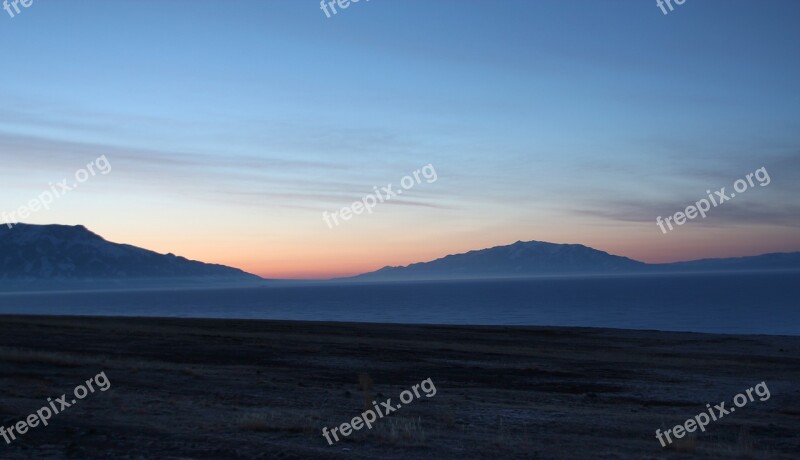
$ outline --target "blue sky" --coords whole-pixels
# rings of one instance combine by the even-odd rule
[[[5,42],[0,112],[0,179],[5,184],[0,211],[12,212],[57,180],[104,153],[115,168],[26,222],[82,224],[111,239],[198,259],[240,266],[266,276],[322,276],[351,273],[521,240],[580,243],[650,262],[800,249],[797,196],[800,180],[800,4],[793,1],[687,1],[666,16],[651,1],[360,1],[328,19],[315,1],[36,1],[13,19],[0,10],[0,38]],[[670,214],[764,165],[773,182],[668,235],[661,235],[654,217]],[[435,166],[440,180],[418,186],[406,196],[332,230],[323,224],[321,212],[336,210],[429,163]]]

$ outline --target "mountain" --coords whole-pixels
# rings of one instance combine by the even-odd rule
[[[698,260],[665,264],[653,264],[648,266],[656,270],[677,271],[732,271],[795,270],[800,268],[800,253],[772,253],[755,256],[730,258],[702,259]]]
[[[389,267],[342,280],[347,281],[395,281],[500,278],[526,277],[548,275],[629,274],[737,271],[784,270],[800,270],[800,253],[781,253],[726,259],[710,259],[664,264],[649,264],[624,257],[614,255],[579,244],[558,244],[534,241],[526,242],[519,241],[513,244],[448,256],[428,262],[417,263],[406,266]]]
[[[164,255],[130,245],[109,242],[82,226],[17,224],[11,228],[0,226],[0,282],[46,282],[135,281],[139,282],[149,280],[160,282],[175,280],[206,282],[244,282],[261,281],[259,277],[231,267],[202,263],[171,254]]]
[[[624,257],[612,255],[580,244],[558,244],[534,241],[526,242],[519,241],[514,244],[467,252],[463,254],[451,255],[429,262],[413,264],[405,267],[386,267],[375,272],[360,275],[354,278],[360,280],[402,280],[517,277],[544,275],[606,273],[627,273],[642,270],[646,264]]]

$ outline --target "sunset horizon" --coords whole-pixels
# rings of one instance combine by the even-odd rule
[[[787,41],[770,41],[770,34],[791,33],[792,24],[780,7],[743,2],[729,12],[739,18],[764,17],[746,32],[721,21],[726,40],[701,26],[718,14],[715,8],[701,4],[663,15],[653,5],[530,5],[514,2],[487,11],[430,4],[420,16],[421,3],[355,4],[329,17],[304,5],[280,2],[222,11],[203,3],[189,9],[168,1],[157,16],[137,8],[133,2],[90,2],[92,11],[108,19],[104,23],[62,4],[24,9],[0,34],[14,30],[19,71],[30,78],[9,80],[0,90],[6,105],[0,116],[0,149],[6,161],[0,213],[21,222],[82,224],[109,239],[199,260],[235,266],[267,278],[324,278],[350,275],[523,240],[577,243],[650,263],[800,250],[797,196],[800,173],[798,93],[793,88],[800,65],[784,60],[794,46]],[[726,186],[726,193],[761,167],[770,175],[768,186],[751,179],[746,192],[664,234],[658,223]],[[84,184],[23,219],[20,208],[102,156],[110,166],[108,174],[89,175]],[[723,49],[741,50],[769,40],[756,65],[692,45],[711,41]],[[440,30],[439,23],[465,23],[485,30],[482,37]],[[585,33],[567,34],[554,19],[567,14]],[[37,31],[42,28],[70,37],[55,43]],[[176,26],[195,51],[185,54],[186,41],[170,38]],[[623,18],[624,30],[598,19]],[[665,32],[676,35],[670,44],[657,45]],[[103,24],[123,18],[112,35]],[[705,79],[686,79],[685,74],[703,70]],[[404,30],[403,21],[416,22],[419,32]],[[373,63],[368,70],[349,65],[363,60]],[[342,46],[318,46],[326,40],[341,40]],[[374,25],[390,17],[394,19],[380,31]],[[593,44],[594,36],[607,36],[604,46]],[[42,77],[55,71],[61,76],[55,82]],[[358,40],[379,33],[383,41]],[[148,69],[135,77],[126,69]],[[124,59],[113,51],[126,48]]]
[[[578,0],[244,0],[233,2],[188,0],[0,0],[0,38],[5,39],[0,121],[0,459],[209,459],[430,460],[732,458],[795,460],[800,449],[800,369],[800,26],[800,1],[664,0],[605,2]]]

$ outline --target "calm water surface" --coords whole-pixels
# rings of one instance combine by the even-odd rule
[[[531,325],[582,326],[705,332],[800,335],[800,273],[766,274],[674,275],[623,277],[550,278],[544,279],[344,285],[322,284],[230,289],[74,293],[0,294],[0,313],[224,318],[485,325]]]

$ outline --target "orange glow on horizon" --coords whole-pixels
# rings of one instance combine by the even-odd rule
[[[596,227],[587,231],[588,226],[573,225],[568,229],[540,224],[535,231],[515,231],[506,226],[456,232],[437,231],[411,235],[401,232],[381,233],[381,238],[370,239],[359,233],[322,233],[323,239],[319,235],[287,234],[281,235],[245,234],[232,239],[229,235],[238,234],[237,229],[204,227],[188,235],[176,227],[167,232],[144,225],[140,228],[108,226],[92,230],[111,241],[130,244],[161,253],[172,253],[194,260],[234,267],[267,279],[327,279],[353,276],[377,270],[386,266],[404,266],[414,263],[431,261],[448,255],[512,244],[516,241],[542,241],[565,244],[581,244],[616,255],[650,263],[663,263],[708,258],[750,256],[774,252],[792,252],[800,249],[800,236],[788,228],[767,227],[756,229],[743,227],[720,236],[714,228],[684,228],[673,234],[663,235],[650,226]]]

